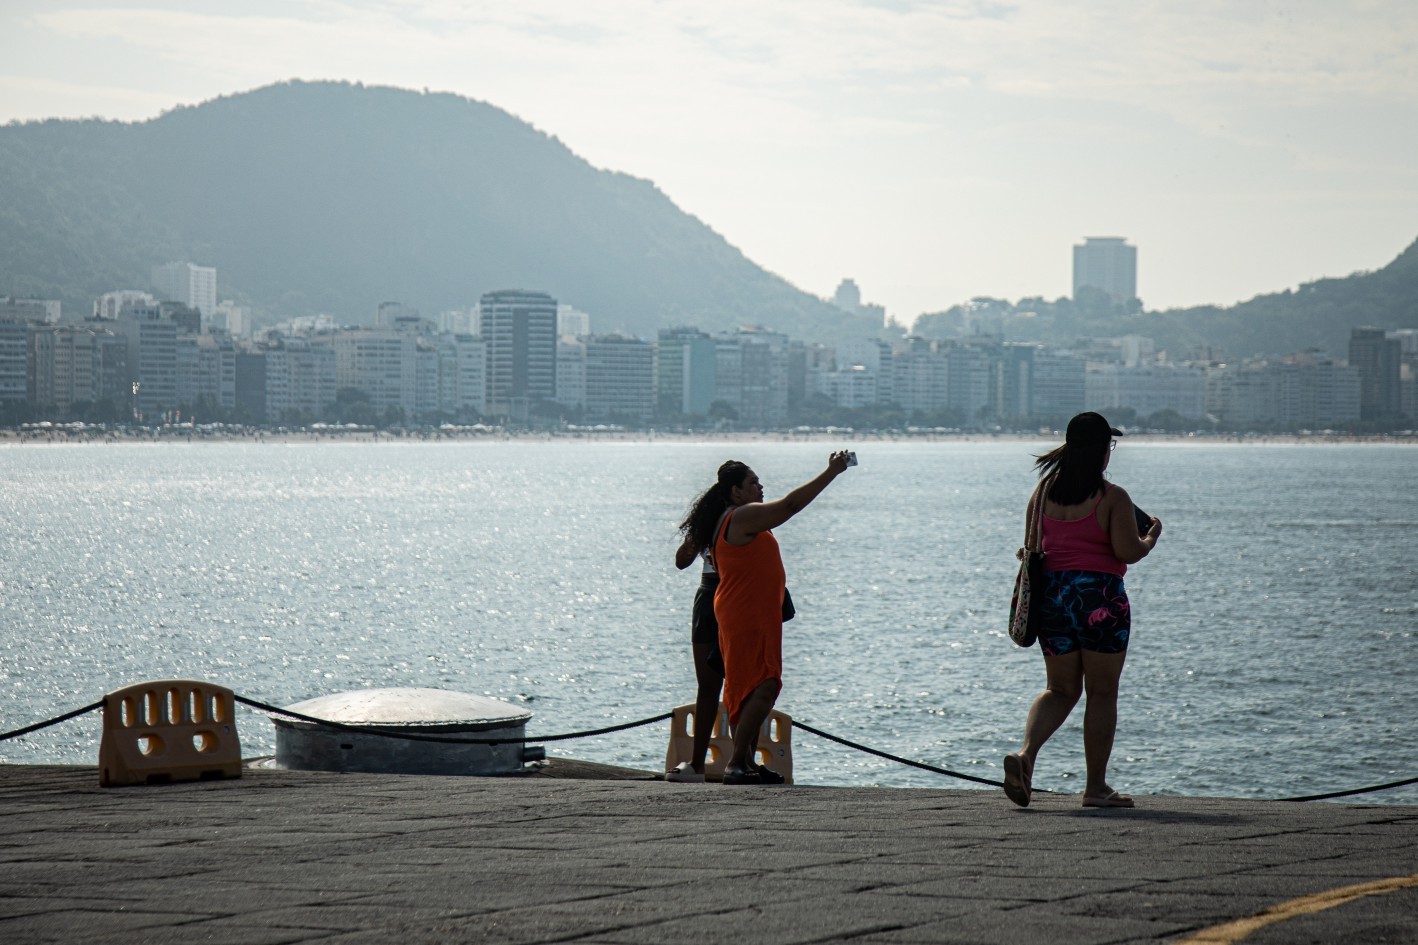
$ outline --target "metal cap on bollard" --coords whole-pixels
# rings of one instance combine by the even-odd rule
[[[524,745],[525,727],[533,714],[497,699],[430,688],[385,688],[330,694],[286,706],[291,711],[348,725],[369,726],[408,734],[485,739],[509,739],[497,745],[447,743],[394,738],[372,733],[344,731],[279,716],[271,715],[276,728],[276,765],[286,769],[352,772],[449,775],[495,775],[519,771],[525,762],[544,758],[544,749]]]

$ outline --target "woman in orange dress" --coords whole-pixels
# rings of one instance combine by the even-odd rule
[[[732,728],[734,750],[724,769],[725,785],[781,784],[782,778],[755,763],[758,735],[782,687],[782,609],[785,585],[784,570],[773,530],[804,509],[849,465],[847,451],[832,452],[825,471],[774,502],[763,502],[764,492],[758,476],[742,462],[729,461],[720,466],[717,482],[695,502],[681,527],[686,534],[686,544],[709,549],[720,581],[714,598],[714,613],[719,626],[719,647],[724,667],[723,698]]]

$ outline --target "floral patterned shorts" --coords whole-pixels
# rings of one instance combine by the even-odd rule
[[[1109,654],[1126,652],[1130,634],[1130,608],[1122,577],[1105,572],[1072,570],[1047,573],[1039,641],[1044,654],[1052,656],[1063,655],[1079,650]]]

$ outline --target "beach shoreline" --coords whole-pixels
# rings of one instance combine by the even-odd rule
[[[0,430],[0,447],[235,443],[269,445],[348,444],[402,444],[582,442],[643,444],[666,443],[979,443],[1051,442],[1062,438],[1062,431],[1021,432],[907,431],[858,431],[848,428],[815,428],[810,430],[689,432],[648,430],[583,429],[543,431],[459,428],[450,430],[316,430],[200,429],[173,427],[110,430],[55,428],[34,430]],[[1127,434],[1128,442],[1161,444],[1232,445],[1357,445],[1362,444],[1418,446],[1418,435],[1355,434],[1168,433],[1144,432]]]

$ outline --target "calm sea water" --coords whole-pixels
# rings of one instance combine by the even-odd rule
[[[426,686],[502,697],[533,710],[533,737],[648,717],[693,699],[688,613],[698,573],[674,570],[675,522],[725,457],[748,461],[776,497],[821,469],[828,443],[516,442],[426,444],[223,443],[0,447],[0,592],[0,731],[48,718],[136,680],[185,677],[213,680],[253,699],[280,704],[366,687]],[[1418,450],[1401,446],[1195,444],[1123,442],[1110,474],[1167,527],[1157,552],[1128,573],[1135,620],[1110,780],[1136,792],[1281,798],[1418,776]],[[1044,677],[1038,649],[1016,650],[1003,634],[1033,455],[1048,442],[853,443],[862,461],[778,534],[800,617],[786,627],[784,711],[818,728],[923,762],[997,779]],[[832,785],[971,786],[838,747],[798,731],[793,748],[799,782]],[[95,763],[99,717],[93,714],[0,746],[0,762]],[[549,747],[554,754],[658,770],[668,730],[661,725]],[[1074,791],[1082,782],[1081,709],[1042,754],[1035,784]],[[275,732],[266,717],[243,710],[238,722],[246,756],[273,753]],[[1418,803],[1413,787],[1368,796],[1386,803]]]

